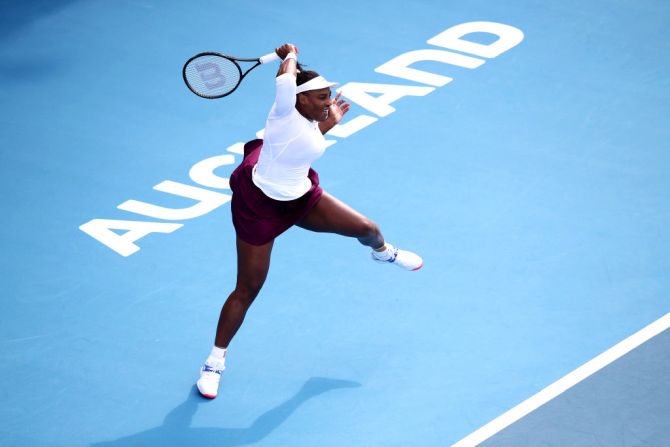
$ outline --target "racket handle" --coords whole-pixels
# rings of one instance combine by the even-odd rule
[[[280,60],[281,58],[275,53],[277,52],[273,52],[268,54],[267,54],[259,58],[260,63],[263,64]]]

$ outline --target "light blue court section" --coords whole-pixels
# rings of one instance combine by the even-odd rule
[[[1,234],[2,306],[0,333],[0,445],[13,446],[189,445],[217,440],[229,445],[296,446],[443,446],[452,444],[669,311],[670,288],[670,126],[670,31],[670,4],[662,1],[494,1],[340,2],[336,8],[305,1],[272,2],[90,1],[2,2],[0,42],[0,138],[4,223]],[[220,398],[202,401],[191,388],[211,345],[219,309],[235,282],[234,234],[227,203],[195,218],[168,221],[116,209],[130,199],[170,208],[189,208],[194,201],[151,189],[167,180],[225,195],[229,190],[198,186],[188,175],[192,165],[227,153],[228,146],[254,138],[272,104],[275,67],[258,67],[231,97],[213,102],[197,98],[184,87],[180,72],[183,61],[199,51],[216,50],[244,57],[259,56],[288,41],[300,47],[300,60],[335,81],[427,87],[421,83],[377,73],[374,69],[402,54],[435,47],[425,41],[453,26],[474,21],[496,22],[520,29],[525,37],[517,46],[473,69],[420,61],[413,67],[454,79],[424,96],[406,96],[391,103],[395,111],[382,117],[354,103],[348,120],[364,114],[378,120],[332,146],[316,165],[325,189],[378,222],[389,241],[422,254],[426,267],[414,274],[375,265],[357,241],[292,229],[276,241],[269,279],[231,347]],[[78,228],[94,218],[183,225],[169,233],[152,233],[136,241],[141,250],[125,258]],[[235,165],[223,165],[215,173],[226,178]],[[643,427],[651,440],[663,427]],[[489,35],[472,35],[472,40],[490,44]]]

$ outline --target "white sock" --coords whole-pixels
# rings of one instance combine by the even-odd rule
[[[393,247],[391,244],[387,243],[385,244],[385,248],[383,251],[379,251],[373,250],[372,252],[374,256],[378,259],[382,261],[386,261],[392,257],[392,253]]]
[[[214,346],[209,356],[208,361],[211,360],[221,363],[225,362],[226,351],[227,352],[226,348],[220,348],[216,346]]]

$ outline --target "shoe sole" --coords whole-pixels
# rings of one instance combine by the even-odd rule
[[[389,264],[389,262],[376,259],[373,258],[374,261],[381,264]],[[420,269],[424,266],[424,263],[413,269],[408,270],[406,269],[408,271],[416,271]]]

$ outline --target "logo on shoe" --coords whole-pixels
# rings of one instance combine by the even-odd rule
[[[222,374],[222,370],[216,369],[208,365],[204,365],[202,371],[205,372],[210,372],[218,374]]]

